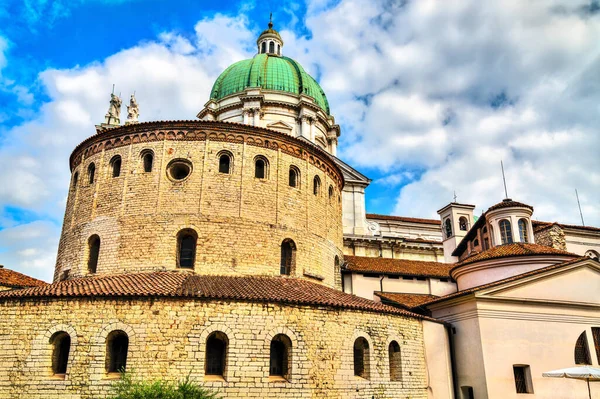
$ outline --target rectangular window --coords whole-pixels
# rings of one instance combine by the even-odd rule
[[[533,388],[531,380],[530,367],[527,365],[514,365],[513,369],[515,381],[516,393],[533,393]]]

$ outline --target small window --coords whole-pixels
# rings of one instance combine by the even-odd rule
[[[261,53],[264,53],[262,54],[266,53],[266,42],[262,42],[261,47]]]
[[[334,194],[334,190],[332,185],[330,185],[329,188],[328,192],[330,200],[331,199],[332,199]]]
[[[106,373],[118,373],[125,370],[127,358],[129,340],[127,334],[121,330],[115,330],[108,335],[106,341]]]
[[[499,222],[499,224],[502,244],[512,244],[513,242],[511,225],[509,221],[505,219],[504,219]]]
[[[469,230],[468,229],[468,222],[466,217],[460,217],[459,220],[459,226],[460,230],[465,231]]]
[[[231,157],[230,155],[225,153],[226,154],[221,154],[219,157],[219,173],[223,173],[227,174],[231,173]]]
[[[369,379],[369,345],[367,339],[360,337],[355,340],[353,348],[354,375],[365,379]]]
[[[262,179],[266,179],[268,175],[267,173],[268,171],[268,164],[267,160],[261,157],[257,157],[255,160],[255,178]]]
[[[516,389],[516,393],[533,393],[532,380],[531,382],[530,367],[527,365],[514,365],[513,368]]]
[[[600,363],[600,327],[592,327],[592,333],[595,349],[596,354],[599,365]]]
[[[402,381],[401,370],[402,370],[401,365],[401,355],[399,343],[395,341],[391,341],[388,348],[389,357],[389,361],[390,381]]]
[[[452,237],[452,228],[450,219],[446,219],[444,224],[445,228],[446,238],[448,238]]]
[[[291,341],[285,334],[277,334],[272,340],[270,344],[270,351],[269,374],[271,376],[277,376],[289,380],[290,376],[290,369]]]
[[[488,232],[487,227],[488,226],[484,226],[482,230],[483,234],[487,233]]]
[[[278,55],[282,54],[280,52],[280,47],[281,47],[278,43],[277,48],[277,55]]]
[[[490,248],[489,241],[488,237],[484,238],[484,244],[483,249],[486,250]]]
[[[269,42],[269,53],[274,54],[275,52],[274,42],[270,41],[272,42]]]
[[[88,241],[88,272],[93,274],[97,272],[97,267],[99,258],[100,246],[101,241],[98,235],[92,235]]]
[[[289,170],[289,186],[292,187],[299,188],[300,184],[300,178],[299,180],[300,173],[298,169],[294,166],[291,166]]]
[[[314,176],[313,183],[313,194],[316,196],[320,195],[321,181],[319,177],[320,176]]]
[[[147,151],[142,153],[142,157],[144,172],[147,173],[152,172],[153,166],[153,159],[154,157],[152,152],[151,151]]]
[[[110,164],[112,171],[112,176],[113,178],[118,177],[120,176],[121,168],[121,157],[117,155],[111,159]]]
[[[474,391],[472,387],[470,386],[461,386],[461,393],[462,399],[474,399]]]
[[[72,183],[72,188],[75,189],[77,188],[78,181],[79,175],[78,171],[77,173],[76,171],[73,176]]]
[[[479,240],[477,239],[476,238],[473,242],[473,247],[478,247],[479,245]]]
[[[176,181],[181,181],[187,178],[191,174],[192,170],[192,164],[188,160],[182,159],[175,159],[168,164],[167,169],[168,177]]]
[[[178,247],[177,266],[181,268],[186,268],[193,269],[194,267],[196,251],[197,241],[197,235],[195,231],[190,229],[187,229],[180,231],[177,237]]]
[[[280,272],[280,274],[285,275],[289,275],[293,273],[295,268],[295,257],[296,247],[294,242],[290,239],[287,239],[282,242],[281,247]]]
[[[575,364],[592,365],[590,353],[587,340],[587,335],[585,331],[581,333],[576,342],[574,355],[575,357]]]
[[[208,336],[206,343],[205,375],[211,375],[224,376],[225,374],[228,339],[226,335],[221,332],[214,332]]]
[[[68,360],[70,350],[71,340],[69,334],[63,331],[54,333],[50,339],[50,343],[52,346],[52,375],[65,375],[67,370]]]
[[[526,219],[519,219],[518,223],[520,240],[521,242],[525,243],[529,242],[527,224],[528,224]]]
[[[96,164],[92,163],[88,166],[88,181],[90,185],[94,183],[95,175],[95,165]]]

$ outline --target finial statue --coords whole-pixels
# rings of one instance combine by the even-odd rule
[[[130,103],[127,107],[127,110],[128,114],[127,119],[125,123],[125,125],[138,123],[139,111],[138,104],[135,97],[135,93],[131,95],[130,99]]]
[[[113,86],[113,91],[111,94],[111,98],[109,107],[108,112],[105,116],[105,125],[120,125],[120,117],[121,107],[122,101],[120,97],[114,94],[114,84]]]

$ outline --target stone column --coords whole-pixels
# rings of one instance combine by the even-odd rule
[[[243,112],[243,123],[247,125],[249,124],[249,112],[251,112],[247,109],[244,109]]]
[[[303,115],[302,117],[301,115],[301,135],[306,138],[310,140],[311,139],[309,129],[309,119],[307,116]]]
[[[253,126],[260,126],[260,108],[253,108],[254,114],[254,119]]]

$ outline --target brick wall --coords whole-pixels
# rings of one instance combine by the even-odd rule
[[[130,299],[77,298],[73,299],[21,300],[6,300],[0,303],[1,346],[0,377],[0,398],[48,399],[53,398],[99,398],[107,396],[112,382],[105,373],[106,336],[113,330],[124,330],[129,338],[127,368],[148,379],[161,378],[176,380],[188,375],[221,392],[224,397],[289,398],[427,398],[422,326],[419,320],[384,314],[303,306],[287,306],[278,304],[179,299],[175,298]],[[204,381],[205,342],[211,332],[222,331],[229,339],[225,381]],[[291,360],[291,375],[289,381],[272,381],[269,377],[269,349],[271,339],[278,334],[285,334],[292,341]],[[67,371],[64,380],[51,376],[52,335],[60,331],[66,331],[72,338]],[[353,342],[358,337],[363,337],[369,342],[370,360],[370,381],[354,376],[353,361]],[[390,381],[388,347],[392,340],[398,341],[401,349],[400,381]]]

